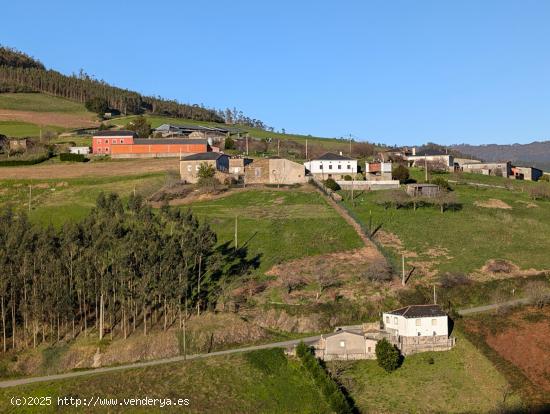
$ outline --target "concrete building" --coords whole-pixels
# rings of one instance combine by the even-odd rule
[[[434,184],[422,184],[415,183],[411,184],[407,184],[405,189],[407,194],[410,196],[416,196],[435,197],[440,193],[440,189],[438,185]]]
[[[229,161],[229,173],[232,174],[237,177],[243,176],[245,171],[245,167],[254,161],[250,158],[246,158],[240,157],[238,158],[230,158]]]
[[[454,164],[455,170],[460,170],[463,165],[466,164],[476,164],[481,163],[481,161],[476,159],[464,158],[456,158],[455,156],[454,160]]]
[[[544,172],[538,168],[532,167],[516,166],[511,167],[511,178],[514,178],[518,180],[538,181],[544,174]]]
[[[73,147],[69,147],[69,153],[74,154],[81,154],[86,155],[90,154],[90,147],[84,146],[71,146]]]
[[[329,178],[338,179],[343,179],[347,175],[354,177],[357,172],[357,160],[344,156],[340,153],[339,155],[331,153],[325,153],[320,157],[304,163],[305,168],[315,177],[324,180]]]
[[[180,160],[180,174],[182,181],[189,183],[195,183],[199,181],[198,173],[201,165],[204,164],[210,165],[214,167],[216,171],[216,178],[223,182],[227,176],[229,169],[229,156],[221,153],[209,152],[207,153],[200,153],[187,156]]]
[[[449,318],[438,305],[413,305],[383,313],[381,322],[339,328],[333,333],[321,336],[319,340],[311,343],[318,358],[325,360],[343,360],[376,359],[375,351],[377,342],[381,339],[385,339],[398,348],[403,355],[429,351],[443,351],[451,349],[455,344],[455,338],[449,336]],[[291,348],[288,353],[294,352]]]
[[[392,162],[365,162],[365,176],[367,181],[387,181],[392,180]]]
[[[388,312],[383,313],[382,318],[383,330],[389,334],[388,340],[399,348],[403,355],[426,351],[439,351],[451,349],[454,345],[454,338],[449,338],[449,323],[447,314],[437,305],[413,305]]]
[[[244,179],[246,184],[266,184],[289,185],[303,183],[307,181],[305,168],[304,165],[282,158],[267,158],[263,159],[257,159],[252,162],[245,165],[245,170]]]
[[[453,156],[442,151],[418,151],[413,147],[412,154],[404,157],[409,163],[410,167],[411,166],[423,167],[426,163],[431,164],[441,164],[441,166],[447,170],[451,170],[454,169],[454,158]]]
[[[351,360],[376,359],[375,350],[377,340],[366,337],[364,333],[359,331],[346,330],[342,330],[331,334],[321,336],[320,340],[315,344],[314,349],[316,357],[326,361],[335,360]]]
[[[495,176],[500,176],[508,178],[512,175],[512,167],[511,162],[487,162],[465,163],[460,166],[460,170],[464,172],[473,173]]]
[[[134,131],[120,130],[118,131],[100,131],[95,134],[92,139],[92,151],[94,155],[109,155],[113,158],[140,158],[163,157],[174,157],[199,153],[204,153],[212,150],[207,141],[203,139],[173,138],[138,138]]]

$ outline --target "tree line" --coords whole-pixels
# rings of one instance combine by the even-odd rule
[[[165,330],[174,325],[182,328],[190,312],[198,312],[214,305],[221,292],[233,279],[248,272],[245,251],[217,245],[217,236],[208,224],[199,221],[191,212],[172,209],[166,206],[155,212],[137,195],[131,195],[126,204],[115,194],[101,194],[89,215],[79,222],[66,224],[60,229],[32,225],[24,214],[7,209],[0,212],[0,309],[3,350],[24,348],[75,337],[81,333],[88,335],[91,329],[96,329],[101,340],[105,335],[120,335],[125,339],[140,326],[145,335],[155,325]]]

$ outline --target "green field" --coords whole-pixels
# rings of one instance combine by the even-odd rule
[[[208,221],[217,233],[220,242],[232,242],[234,238],[234,230],[235,216],[238,220],[238,244],[248,246],[249,258],[259,254],[260,265],[259,270],[264,272],[274,265],[286,261],[306,256],[361,247],[361,240],[351,227],[330,207],[318,193],[295,190],[286,191],[250,190],[217,200],[195,203],[190,207],[199,217]]]
[[[88,112],[83,104],[77,103],[69,100],[41,93],[0,93],[0,109],[24,111],[41,112],[76,113],[84,113]]]
[[[344,373],[341,379],[344,384],[349,384],[348,391],[361,412],[373,413],[486,413],[502,408],[513,409],[522,403],[518,395],[513,394],[506,397],[506,405],[502,405],[504,393],[508,388],[506,380],[477,349],[459,333],[457,343],[451,351],[422,353],[406,357],[402,366],[392,373],[388,373],[378,366],[377,361],[361,361],[353,363]]]
[[[135,190],[146,195],[151,194],[162,186],[166,179],[166,174],[160,173],[143,175],[99,178],[87,178],[60,180],[10,180],[0,181],[0,205],[11,205],[17,209],[28,211],[29,191],[29,185],[32,185],[31,198],[31,210],[29,214],[31,220],[40,224],[59,226],[68,221],[83,219],[95,204],[96,199],[100,192],[118,192],[124,199]]]
[[[235,413],[329,413],[330,411],[322,396],[297,361],[288,361],[279,349],[238,355],[183,362],[148,368],[136,369],[0,390],[0,412],[13,412],[14,408],[10,403],[10,397],[51,396],[56,400],[52,406],[15,410],[26,413],[72,412],[91,410],[82,407],[78,409],[72,408],[56,407],[57,397],[70,396],[83,399],[92,397],[109,398],[189,398],[189,407],[111,407],[93,407],[93,412],[144,412]]]
[[[0,134],[8,136],[17,138],[22,137],[35,136],[39,136],[41,129],[43,134],[47,131],[50,131],[59,133],[64,131],[65,129],[61,127],[57,126],[40,126],[36,124],[18,121],[0,121]]]
[[[383,192],[373,192],[360,195],[356,200],[355,208],[346,201],[347,206],[354,210],[364,223],[368,223],[370,213],[375,225],[381,224],[383,230],[393,233],[399,238],[405,250],[415,256],[408,259],[411,263],[418,262],[431,263],[431,269],[436,272],[463,272],[468,273],[481,268],[489,259],[504,259],[512,261],[522,269],[550,269],[550,240],[547,236],[550,232],[550,201],[534,201],[530,199],[528,193],[495,188],[482,188],[466,185],[454,185],[454,191],[462,205],[460,211],[448,211],[441,213],[437,207],[421,207],[415,211],[411,208],[396,209],[392,207],[387,209],[375,202]],[[505,209],[482,207],[474,203],[491,203],[491,200],[500,200],[510,207]],[[510,180],[500,178],[501,186]]]

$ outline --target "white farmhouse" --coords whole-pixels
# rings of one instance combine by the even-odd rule
[[[86,155],[90,154],[90,147],[84,146],[72,146],[70,147],[69,148],[69,152],[72,154],[81,154]]]
[[[403,354],[407,354],[429,350],[446,350],[451,348],[454,344],[454,339],[449,337],[449,322],[447,314],[437,305],[411,305],[406,307],[383,313],[382,322],[384,329],[390,336],[390,340],[398,346]]]
[[[319,157],[304,163],[305,168],[315,177],[324,180],[330,178],[337,180],[341,180],[347,175],[354,176],[357,172],[357,160],[344,156],[340,153],[339,155],[332,153],[326,153]]]

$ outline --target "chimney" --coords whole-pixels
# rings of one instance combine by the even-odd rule
[[[415,156],[416,154],[416,147],[412,147],[412,155]]]

